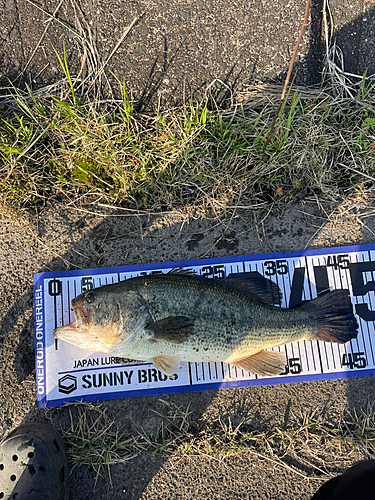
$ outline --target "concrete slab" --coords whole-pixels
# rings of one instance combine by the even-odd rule
[[[240,89],[246,84],[258,81],[278,81],[284,78],[304,15],[305,0],[280,0],[272,4],[264,0],[223,0],[176,2],[141,0],[129,3],[117,0],[80,2],[79,7],[68,1],[46,0],[42,5],[30,0],[0,0],[0,74],[3,85],[7,84],[8,78],[15,79],[25,67],[36,50],[23,76],[31,83],[39,86],[61,78],[62,74],[52,47],[62,54],[62,45],[65,44],[72,73],[78,73],[83,53],[79,41],[80,36],[91,36],[92,46],[97,51],[93,55],[99,66],[109,56],[127,27],[133,20],[139,19],[106,66],[120,79],[125,81],[128,90],[142,106],[160,99],[168,104],[191,94],[199,96],[215,78],[220,79],[234,89]],[[375,73],[374,58],[375,1],[371,0],[362,1],[332,0],[330,4],[335,27],[334,38],[343,51],[347,71],[362,74],[367,69],[369,73]],[[297,83],[312,84],[320,82],[325,49],[322,36],[322,0],[313,0],[310,23],[301,44],[296,64]],[[226,90],[219,84],[211,90],[218,99],[226,94]],[[57,8],[56,19],[48,23]],[[38,43],[47,28],[44,38]]]

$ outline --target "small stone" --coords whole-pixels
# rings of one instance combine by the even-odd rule
[[[284,65],[285,61],[283,57],[279,52],[275,57],[274,60],[275,64],[280,65],[278,66]]]

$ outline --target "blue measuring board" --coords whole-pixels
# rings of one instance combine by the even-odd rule
[[[34,303],[36,382],[39,406],[58,406],[68,402],[101,400],[148,395],[287,383],[374,375],[375,371],[375,342],[374,331],[375,309],[375,245],[360,246],[244,256],[96,269],[41,273],[34,275]],[[318,341],[299,341],[275,348],[286,352],[287,364],[283,373],[277,376],[258,376],[242,369],[222,362],[182,363],[178,374],[168,377],[157,370],[151,363],[124,361],[104,353],[87,351],[53,338],[53,332],[58,327],[74,321],[71,300],[81,293],[94,288],[144,274],[166,273],[172,269],[181,267],[188,268],[209,279],[221,279],[230,273],[256,271],[277,283],[283,293],[281,307],[292,307],[303,301],[315,298],[319,292],[328,289],[349,289],[353,306],[359,325],[358,338],[345,344],[329,343]]]

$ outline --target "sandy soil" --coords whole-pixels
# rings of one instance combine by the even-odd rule
[[[68,408],[60,408],[47,413],[36,406],[32,308],[32,282],[34,273],[49,270],[61,270],[78,266],[85,268],[225,256],[374,243],[375,224],[372,195],[368,193],[354,196],[339,203],[321,204],[311,199],[288,207],[278,215],[256,214],[249,211],[229,211],[225,216],[195,218],[179,212],[157,215],[130,216],[126,211],[100,211],[93,206],[59,205],[39,210],[25,217],[15,214],[3,214],[1,225],[0,252],[1,285],[0,296],[0,353],[2,361],[0,369],[0,421],[3,435],[25,420],[43,420],[50,417],[59,430],[69,427]],[[225,390],[138,398],[104,402],[104,406],[117,425],[133,433],[140,431],[152,436],[163,419],[151,410],[166,415],[168,402],[185,410],[190,405],[192,425],[195,429],[214,429],[220,419],[238,424],[243,418],[256,429],[265,430],[273,426],[283,426],[298,415],[315,412],[327,422],[337,423],[346,410],[365,409],[369,400],[374,400],[375,388],[372,378],[356,379]],[[167,456],[144,453],[130,461],[111,467],[112,487],[107,475],[98,478],[95,494],[102,498],[120,499],[173,498],[280,498],[309,498],[322,481],[305,479],[295,471],[315,476],[315,472],[294,459],[293,471],[262,460],[245,451],[220,463],[205,455]],[[77,468],[71,474],[71,500],[91,498],[96,476],[95,472]],[[344,464],[332,468],[327,472],[338,472]]]

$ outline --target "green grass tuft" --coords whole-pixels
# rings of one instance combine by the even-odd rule
[[[211,208],[221,209],[229,205],[255,206],[267,202],[284,202],[304,194],[313,192],[333,196],[339,195],[343,189],[360,187],[372,181],[375,170],[375,114],[373,108],[374,83],[364,76],[358,87],[358,101],[332,98],[329,94],[305,89],[291,89],[279,114],[272,139],[266,143],[277,99],[272,97],[273,88],[258,93],[227,110],[220,110],[212,98],[196,102],[191,100],[178,108],[167,110],[156,109],[147,115],[135,111],[133,100],[126,92],[125,83],[117,80],[119,100],[94,101],[80,86],[79,100],[76,84],[70,73],[64,48],[63,57],[56,54],[66,78],[58,87],[59,91],[34,93],[28,86],[25,92],[13,87],[13,103],[3,106],[0,116],[0,192],[4,205],[22,207],[60,197],[73,199],[77,194],[109,204],[159,211],[188,205],[202,209]]]

